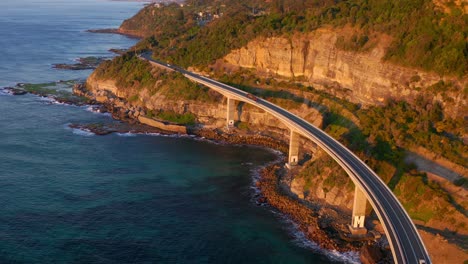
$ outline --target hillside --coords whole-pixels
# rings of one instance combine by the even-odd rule
[[[133,17],[123,23],[120,29],[124,32],[133,32],[145,37],[154,37],[147,44],[161,55],[172,59],[174,63],[181,65],[207,65],[227,54],[230,50],[241,47],[254,38],[260,36],[285,35],[297,32],[307,33],[324,26],[341,27],[347,25],[359,30],[347,36],[340,36],[337,46],[343,50],[364,51],[375,45],[374,34],[386,34],[392,37],[391,46],[385,51],[385,60],[405,66],[409,66],[446,75],[465,76],[468,70],[466,41],[468,14],[463,11],[467,3],[448,3],[442,4],[430,0],[394,1],[365,0],[343,1],[311,1],[277,0],[267,3],[263,1],[232,1],[190,1],[183,7],[174,4],[163,7],[150,5]],[[209,46],[209,51],[198,48]],[[178,49],[172,49],[176,43]],[[199,16],[200,11],[206,15]]]

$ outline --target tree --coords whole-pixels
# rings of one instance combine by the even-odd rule
[[[284,14],[284,0],[274,0],[273,5],[273,11],[281,14]]]
[[[184,13],[182,9],[178,9],[176,16],[176,19],[179,21],[184,21],[185,19]]]

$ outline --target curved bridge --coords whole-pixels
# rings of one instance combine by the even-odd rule
[[[395,263],[404,264],[408,263],[425,264],[431,263],[430,257],[414,224],[391,190],[387,186],[369,167],[354,154],[340,143],[324,132],[303,119],[263,99],[253,97],[243,91],[208,78],[162,62],[152,59],[151,54],[145,53],[139,57],[145,59],[153,65],[182,73],[186,77],[217,91],[227,97],[228,101],[227,114],[228,125],[233,122],[235,100],[245,102],[262,109],[282,121],[291,131],[289,164],[294,165],[297,161],[299,146],[298,141],[299,135],[311,140],[328,153],[348,174],[356,186],[352,222],[350,229],[359,232],[364,230],[364,220],[366,199],[370,202],[385,230],[391,249]]]

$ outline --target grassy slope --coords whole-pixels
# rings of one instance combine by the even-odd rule
[[[126,93],[129,101],[137,101],[140,91],[146,90],[150,96],[157,94],[164,95],[167,99],[180,100],[195,100],[208,103],[216,101],[214,97],[209,92],[209,88],[203,87],[192,82],[178,73],[169,72],[153,68],[148,62],[139,59],[131,53],[115,58],[111,61],[107,61],[101,64],[96,70],[94,74],[97,79],[111,79],[116,80],[116,87]]]

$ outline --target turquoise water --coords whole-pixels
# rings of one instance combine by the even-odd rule
[[[148,135],[115,134],[100,136],[68,128],[69,123],[113,122],[108,116],[89,112],[87,108],[56,104],[32,95],[12,96],[0,92],[0,263],[332,263],[329,258],[310,249],[310,245],[301,240],[289,223],[269,208],[257,206],[253,200],[254,191],[252,187],[253,175],[260,166],[277,159],[273,152],[256,147],[220,145],[196,139]],[[86,78],[90,71],[63,71],[51,69],[53,63],[71,63],[76,57],[93,56],[111,56],[107,49],[130,47],[136,40],[117,35],[86,33],[85,29],[116,27],[143,6],[139,3],[83,0],[79,1],[57,0],[1,0],[0,5],[0,87],[20,82],[47,82],[61,79]]]

